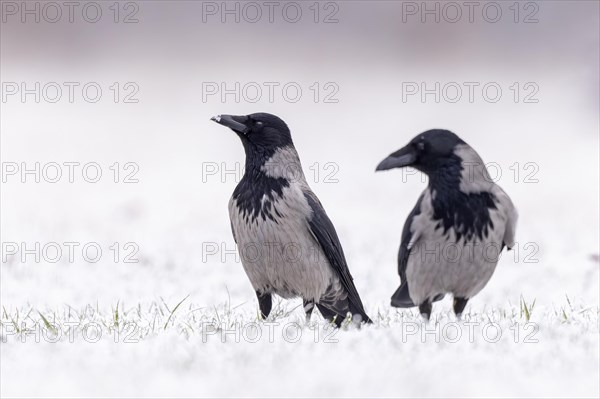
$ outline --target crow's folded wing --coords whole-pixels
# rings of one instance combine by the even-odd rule
[[[353,279],[347,265],[343,250],[334,227],[318,199],[312,192],[305,192],[305,196],[312,211],[308,218],[309,229],[322,249],[330,265],[339,278],[342,285],[348,294],[349,306],[352,314],[360,314],[365,322],[371,322],[364,309],[362,302],[354,284]]]
[[[415,246],[419,244],[419,239],[421,234],[420,230],[423,226],[413,225],[415,217],[421,213],[421,206],[424,196],[424,192],[419,198],[415,206],[409,215],[404,225],[398,257],[398,273],[400,277],[401,283],[399,287],[392,296],[392,306],[406,308],[416,306],[410,297],[410,292],[406,275],[409,258],[412,250]],[[437,294],[431,301],[438,301],[444,298],[444,294]]]
[[[413,233],[411,229],[414,218],[421,213],[421,205],[424,194],[422,194],[419,198],[415,206],[407,218],[403,228],[400,247],[398,257],[398,273],[401,279],[402,284],[406,284],[406,273],[407,265],[411,249],[415,244],[418,239],[418,232]]]

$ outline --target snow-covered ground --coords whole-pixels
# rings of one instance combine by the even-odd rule
[[[314,24],[308,17],[296,24],[202,22],[202,2],[139,2],[138,24],[115,24],[109,17],[96,24],[1,23],[1,82],[33,83],[97,82],[104,91],[100,101],[91,104],[76,94],[75,101],[20,101],[19,94],[2,101],[0,151],[4,180],[0,191],[2,258],[0,273],[0,393],[2,397],[201,396],[410,396],[415,397],[510,396],[599,397],[599,381],[599,228],[598,2],[539,2],[538,24],[514,24],[507,4],[501,23],[421,24],[418,19],[403,23],[401,3],[339,3],[338,24]],[[218,113],[245,114],[259,111],[273,112],[288,121],[309,182],[335,224],[359,291],[375,325],[330,330],[317,315],[305,326],[299,301],[281,301],[267,323],[257,323],[257,301],[235,253],[226,207],[242,168],[243,150],[235,135],[208,120]],[[375,175],[375,164],[420,132],[434,127],[450,128],[474,147],[494,171],[520,212],[516,251],[504,254],[489,285],[470,302],[461,323],[450,314],[451,299],[434,304],[435,319],[425,326],[414,311],[389,308],[389,297],[397,286],[396,257],[403,222],[425,184],[418,175],[403,175],[400,170]],[[252,103],[253,91],[222,99],[205,91],[224,81],[229,88],[254,82],[263,88],[263,98]],[[451,91],[421,100],[419,94],[402,98],[408,88],[434,85],[463,88],[463,97],[454,104]],[[264,82],[293,83],[303,90],[299,102],[290,102],[278,90],[271,102]],[[480,88],[490,83],[503,90],[498,102],[487,101]],[[136,84],[138,103],[122,103],[127,81]],[[40,182],[20,171],[33,168],[40,162]],[[468,82],[478,83],[472,102],[468,100]],[[98,168],[103,174],[97,183],[86,182]],[[113,83],[119,82],[121,100],[115,104]],[[68,180],[69,162],[76,162],[72,183]],[[51,184],[56,168],[58,163],[63,178]],[[95,163],[83,176],[83,164]],[[328,93],[338,102],[323,102]],[[315,81],[320,91],[315,103]]]
[[[100,310],[93,305],[78,309],[65,306],[57,311],[43,311],[48,322],[59,326],[56,330],[43,326],[36,331],[33,323],[41,318],[37,311],[28,307],[8,316],[19,326],[22,320],[32,330],[11,336],[3,347],[3,396],[75,396],[92,393],[96,396],[167,396],[186,397],[209,396],[409,396],[560,396],[571,397],[594,396],[598,388],[594,375],[598,368],[598,308],[565,302],[551,307],[525,303],[470,310],[459,324],[445,312],[429,325],[423,324],[416,312],[398,312],[387,307],[372,310],[376,325],[361,328],[328,329],[315,316],[313,325],[304,325],[302,314],[291,305],[276,308],[277,316],[264,323],[258,323],[252,306],[234,307],[232,303],[204,304],[183,302],[179,308],[163,302],[127,307],[120,305]]]

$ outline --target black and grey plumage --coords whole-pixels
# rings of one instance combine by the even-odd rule
[[[435,129],[419,134],[404,147],[390,155],[377,166],[377,171],[410,166],[428,175],[428,186],[421,195],[404,225],[398,259],[398,271],[401,282],[391,300],[392,306],[403,308],[418,306],[422,315],[428,320],[432,310],[432,303],[441,299],[447,294],[452,294],[454,299],[453,306],[455,314],[460,317],[469,299],[481,291],[491,277],[496,267],[500,253],[505,246],[509,249],[513,248],[517,218],[516,209],[508,196],[490,177],[484,163],[476,151],[451,131]]]
[[[365,311],[349,270],[341,245],[334,227],[318,199],[308,186],[288,126],[278,117],[265,113],[257,113],[245,116],[219,115],[211,119],[230,128],[240,137],[246,153],[245,171],[230,200],[229,209],[232,231],[240,253],[243,266],[257,295],[262,316],[267,318],[271,310],[273,293],[285,298],[302,297],[308,320],[315,305],[325,318],[340,325],[349,313],[355,322],[371,322]]]

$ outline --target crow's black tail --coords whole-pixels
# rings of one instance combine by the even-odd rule
[[[368,324],[372,324],[373,322],[366,313],[363,306],[362,307],[362,303],[358,304],[361,306],[356,306],[354,303],[350,302],[349,305],[349,309],[351,313],[353,316],[357,314],[358,314],[362,317],[361,321],[366,323]]]
[[[400,286],[391,297],[391,306],[401,308],[408,308],[416,306],[410,297],[407,283],[400,284]]]
[[[394,293],[391,298],[391,306],[399,308],[408,308],[418,306],[414,304],[410,296],[409,291],[408,284],[405,282],[400,285],[400,286]],[[432,300],[432,302],[436,302],[442,300],[445,295],[443,294],[437,294]]]
[[[373,322],[366,313],[358,295],[353,302],[349,295],[344,295],[344,297],[340,299],[325,296],[320,302],[316,304],[323,317],[331,321],[335,318],[338,327],[340,326],[342,321],[347,318],[347,313],[350,312],[353,317],[353,320],[356,320],[356,315],[360,315],[359,321],[369,324],[373,323]]]

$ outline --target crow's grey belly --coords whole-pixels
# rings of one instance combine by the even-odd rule
[[[440,294],[450,293],[457,297],[471,298],[482,290],[491,277],[496,267],[502,246],[502,237],[504,233],[504,224],[501,218],[493,218],[495,228],[490,230],[489,235],[482,240],[465,241],[463,237],[457,242],[452,228],[449,235],[444,235],[443,229],[425,231],[411,249],[406,271],[410,296],[415,304],[419,304]]]
[[[296,206],[287,210],[281,200],[276,205],[279,215],[286,215],[285,218],[272,213],[274,220],[267,217],[263,219],[261,215],[253,219],[244,217],[233,199],[229,206],[232,227],[245,271],[254,289],[264,293],[275,293],[284,298],[300,297],[318,302],[331,284],[338,285],[333,276],[332,270],[322,250],[310,232],[301,208]]]

